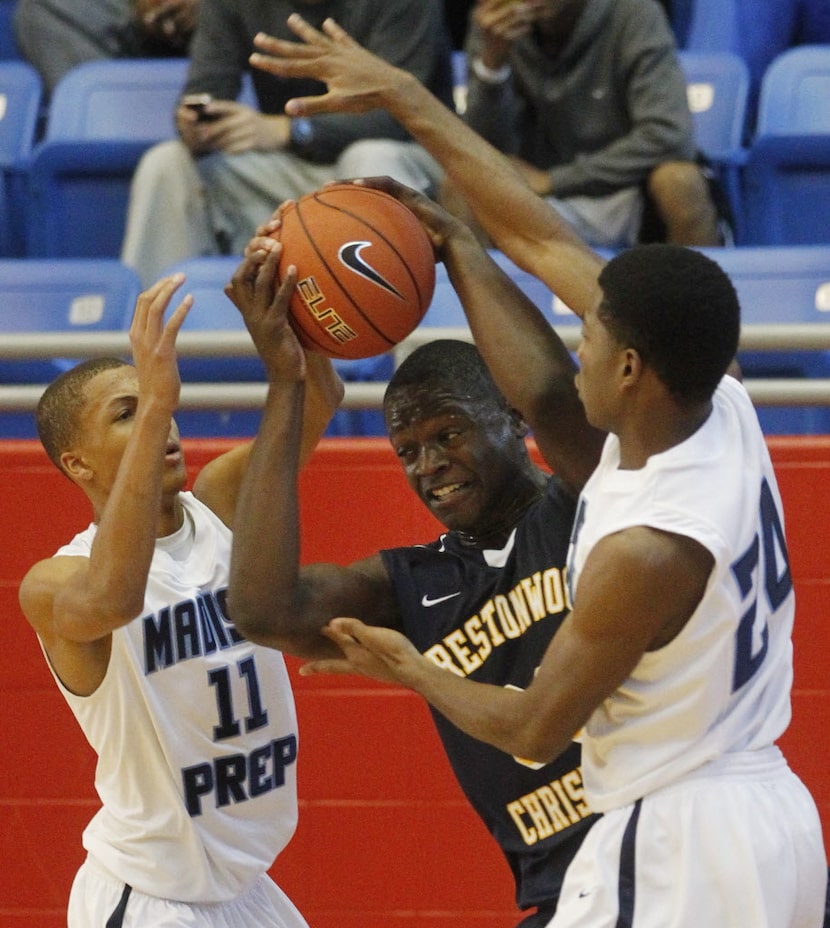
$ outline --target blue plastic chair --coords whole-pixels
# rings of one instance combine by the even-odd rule
[[[140,282],[134,271],[114,259],[2,259],[0,263],[0,340],[9,333],[83,333],[99,331],[122,331],[125,313],[131,313],[140,290]],[[73,364],[73,360],[60,358],[25,360],[0,360],[0,384],[46,384]],[[3,413],[0,417],[0,437],[35,437],[34,423],[31,414]]]
[[[28,159],[34,146],[43,92],[39,76],[33,67],[23,61],[1,60],[0,65],[0,257],[21,256],[24,251],[23,223],[25,194],[25,175]]]
[[[741,304],[743,324],[821,323],[830,326],[830,245],[785,247],[748,247],[701,249],[727,272],[735,287]],[[746,378],[830,378],[830,351],[741,351],[738,358]],[[759,419],[767,434],[830,433],[830,407],[785,407],[759,407]]]
[[[15,41],[12,20],[17,0],[0,0],[0,61],[11,60],[20,60],[20,53]]]
[[[678,57],[687,81],[687,96],[693,119],[697,143],[703,153],[716,164],[734,164],[742,152],[749,79],[748,69],[743,59],[736,54],[728,52],[679,51]]]
[[[186,78],[187,62],[186,58],[90,61],[74,67],[57,85],[51,99],[44,139],[33,149],[28,175],[27,254],[39,257],[118,257],[121,249],[130,182],[139,158],[150,145],[175,136],[173,112]]]
[[[494,249],[489,252],[495,261],[538,308],[542,309],[555,326],[577,326],[581,324],[579,318],[574,314],[537,278],[518,267],[500,251]],[[436,284],[432,302],[419,327],[468,327],[467,320],[457,294],[450,281],[445,266],[440,262],[436,267]]]
[[[830,46],[798,46],[779,55],[765,73],[761,87],[756,134],[749,148],[743,175],[743,214],[741,242],[745,244],[785,245],[830,243],[830,110]]]
[[[693,120],[696,140],[699,149],[706,157],[720,182],[732,213],[733,221],[736,225],[741,214],[740,183],[741,169],[745,156],[743,141],[746,123],[749,88],[749,71],[742,58],[730,52],[681,51],[677,54],[687,80],[687,97]]]

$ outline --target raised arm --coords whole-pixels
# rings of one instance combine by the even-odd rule
[[[569,352],[544,315],[496,263],[467,226],[430,199],[388,178],[369,178],[360,182],[382,189],[398,198],[417,215],[425,227],[459,297],[476,344],[501,392],[527,422],[546,461],[562,480],[578,492],[596,465],[605,433],[589,426],[574,383],[575,365]]]
[[[260,425],[241,486],[235,521],[228,599],[230,615],[238,629],[251,640],[303,656],[316,657],[337,651],[320,631],[334,615],[359,614],[371,622],[393,622],[395,607],[388,578],[378,555],[349,568],[326,563],[300,569],[300,532],[297,481],[300,462],[300,434],[310,366],[319,362],[303,351],[287,320],[287,306],[296,281],[296,269],[289,270],[280,286],[276,285],[280,243],[265,239],[266,253],[246,255],[226,291],[240,310],[266,368],[268,391]]]
[[[178,401],[180,385],[175,352],[175,339],[193,300],[188,295],[165,325],[163,314],[184,277],[164,278],[139,297],[130,333],[139,389],[129,391],[129,379],[113,401],[84,419],[84,448],[72,448],[63,454],[64,468],[82,485],[95,481],[102,496],[93,500],[98,528],[88,557],[58,557],[39,562],[26,575],[19,591],[20,607],[43,642],[53,667],[66,685],[78,693],[91,692],[99,683],[107,664],[111,631],[132,621],[140,612],[162,512],[165,457],[171,434],[171,420]],[[111,488],[107,488],[105,449],[122,439],[126,443]]]
[[[432,95],[414,76],[367,52],[332,20],[327,20],[321,33],[295,13],[287,21],[301,42],[288,42],[261,35],[255,40],[259,51],[251,56],[251,65],[273,74],[290,77],[309,77],[324,81],[329,89],[325,95],[290,100],[285,111],[294,117],[327,112],[361,112],[382,107],[395,117],[439,162],[472,207],[477,218],[497,246],[518,265],[541,279],[579,315],[583,315],[594,299],[596,279],[603,262],[558,215],[556,211],[530,189],[509,161]]]
[[[321,355],[307,354],[306,360],[307,372],[300,453],[300,467],[309,459],[343,397],[344,386],[328,358]],[[233,528],[240,488],[253,447],[253,442],[249,441],[234,448],[211,461],[203,467],[194,483],[194,494],[214,511],[229,527]]]

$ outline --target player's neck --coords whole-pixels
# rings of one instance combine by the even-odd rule
[[[528,508],[539,500],[544,493],[550,476],[535,467],[533,474],[528,476],[517,485],[513,485],[509,496],[502,505],[497,505],[492,508],[492,515],[478,529],[471,532],[456,530],[455,534],[464,545],[481,549],[499,549],[503,548],[517,524]]]

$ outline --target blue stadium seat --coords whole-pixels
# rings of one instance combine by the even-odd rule
[[[186,77],[187,59],[183,58],[92,61],[76,66],[58,83],[51,98],[45,136],[32,153],[29,169],[27,255],[39,257],[117,257],[120,253],[131,177],[143,152],[155,142],[174,137],[173,111]]]
[[[26,166],[34,144],[43,92],[39,76],[33,67],[23,61],[0,60],[0,257],[22,256],[25,245],[23,233],[25,180]]]
[[[0,263],[0,339],[11,333],[80,333],[122,330],[125,313],[131,312],[140,291],[140,280],[132,270],[114,259],[68,259],[56,260],[2,259]],[[71,365],[72,361],[60,358],[26,360],[0,360],[0,384],[46,384]],[[4,437],[35,437],[31,414],[4,413],[0,418],[0,434]]]
[[[678,56],[687,81],[687,96],[694,123],[696,140],[703,153],[715,163],[733,164],[742,152],[749,78],[747,65],[736,53],[724,52],[679,51]]]
[[[15,41],[12,23],[12,19],[17,0],[0,0],[0,61],[20,59],[20,54]]]
[[[743,141],[746,122],[749,85],[749,73],[745,62],[738,55],[728,52],[680,51],[678,56],[687,80],[687,97],[694,124],[696,141],[699,149],[707,158],[717,177],[726,196],[735,225],[741,213],[740,188],[741,167],[745,156]]]
[[[743,175],[743,212],[741,242],[745,244],[785,245],[830,243],[830,136],[830,45],[794,47],[779,55],[767,70],[762,81],[756,133],[749,147]]]
[[[494,249],[489,252],[495,261],[530,299],[535,305],[542,309],[555,326],[566,325],[580,326],[580,321],[539,279],[519,268],[500,251]],[[432,302],[419,327],[461,327],[466,328],[468,324],[458,296],[451,283],[444,265],[440,262],[436,267],[436,284]]]
[[[821,323],[830,325],[830,246],[760,247],[739,246],[727,249],[702,249],[726,271],[735,286],[741,304],[743,324],[786,324]],[[745,378],[830,378],[830,351],[762,351],[740,351],[739,359]],[[766,434],[830,433],[830,407],[759,407],[759,418]]]

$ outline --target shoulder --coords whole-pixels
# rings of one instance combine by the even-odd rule
[[[57,555],[37,562],[28,570],[22,581],[18,590],[18,600],[22,611],[29,624],[40,634],[51,620],[54,599],[63,584],[78,571],[84,569],[88,563],[88,557],[81,555]]]

